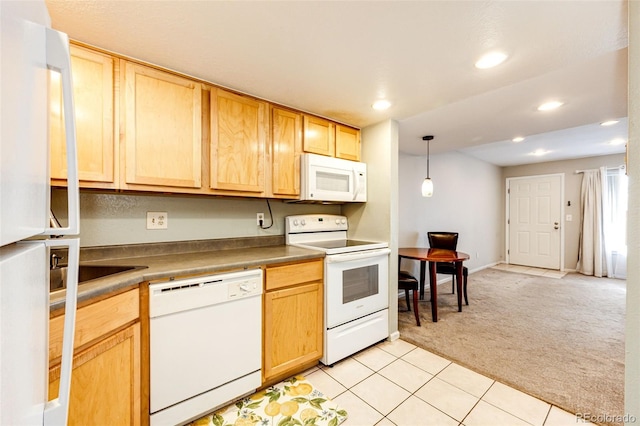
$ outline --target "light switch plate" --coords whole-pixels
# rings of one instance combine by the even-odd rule
[[[168,229],[168,212],[147,212],[147,222],[146,229]]]

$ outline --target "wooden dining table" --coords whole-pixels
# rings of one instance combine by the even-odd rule
[[[426,263],[429,262],[430,293],[431,297],[432,317],[433,322],[437,322],[438,317],[437,306],[437,281],[436,264],[439,262],[450,262],[455,264],[458,304],[458,311],[462,312],[462,298],[463,290],[462,286],[463,278],[463,261],[467,260],[471,257],[467,254],[459,251],[443,249],[418,247],[406,247],[398,249],[399,261],[399,265],[402,258],[416,260],[420,262],[420,274],[419,285],[420,299],[424,300],[424,291],[426,271]]]

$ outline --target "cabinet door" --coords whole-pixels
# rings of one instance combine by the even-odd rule
[[[234,94],[220,89],[211,88],[211,151],[210,165],[211,169],[210,184],[212,189],[217,190],[241,191],[261,194],[265,192],[265,153],[269,119],[267,103],[250,98]]]
[[[81,426],[101,424],[116,425],[139,425],[141,420],[140,403],[140,324],[137,323],[99,342],[74,356],[70,397],[68,424]],[[49,399],[57,397],[60,374],[60,366],[51,369],[49,379]]]
[[[304,143],[303,147],[304,151],[317,154],[331,156],[335,156],[335,127],[334,123],[324,119],[312,116],[304,115]]]
[[[70,46],[76,123],[78,166],[78,174],[81,186],[103,188],[114,187],[115,144],[114,139],[114,59],[107,55],[72,45]],[[50,145],[51,177],[54,185],[66,185],[65,181],[67,176],[64,117],[62,106],[60,75],[51,71],[50,98]]]
[[[302,118],[300,114],[290,111],[278,108],[273,108],[272,114],[272,194],[275,198],[281,196],[285,198],[297,197],[300,193],[300,156],[302,149]]]
[[[126,152],[125,171],[125,190],[129,184],[139,184],[164,187],[189,188],[201,188],[201,121],[201,84],[194,81],[138,64],[124,61],[124,79],[125,94],[124,109],[124,143]]]
[[[349,160],[360,161],[360,131],[356,129],[338,124],[336,127],[336,157]]]
[[[264,356],[263,381],[290,372],[295,372],[298,367],[312,361],[320,359],[322,355],[323,333],[323,285],[322,281],[311,283],[265,293],[264,298]]]

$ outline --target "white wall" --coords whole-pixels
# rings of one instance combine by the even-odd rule
[[[461,153],[453,152],[430,156],[430,176],[434,184],[434,195],[425,199],[421,194],[421,185],[426,175],[426,156],[399,155],[399,247],[415,246],[428,247],[427,231],[450,231],[459,233],[458,250],[469,254],[472,258],[464,264],[471,270],[479,269],[498,262],[502,259],[501,244],[503,232],[502,227],[504,212],[502,201],[503,184],[501,168]],[[403,269],[409,269],[409,263],[403,261]]]
[[[341,208],[337,205],[292,204],[270,199],[274,222],[273,228],[261,230],[256,223],[256,213],[261,212],[265,214],[266,225],[270,224],[269,210],[265,199],[151,195],[108,194],[85,191],[80,194],[80,216],[81,224],[80,241],[82,247],[145,243],[246,237],[284,234],[284,216],[296,214],[319,213],[341,214]],[[146,230],[146,211],[162,211],[168,213],[168,230]],[[66,190],[53,190],[52,207],[62,223],[66,215]]]
[[[626,310],[626,348],[625,371],[625,413],[640,418],[640,76],[638,72],[640,68],[640,3],[631,0],[629,4],[629,65],[629,107],[628,111],[629,121],[628,162],[629,190],[628,223],[627,305]]]
[[[349,218],[349,238],[376,241],[387,241],[391,250],[389,265],[389,330],[391,334],[395,334],[398,328],[397,313],[397,261],[398,209],[398,124],[394,121],[387,121],[362,129],[361,135],[362,143],[362,161],[367,163],[368,171],[368,200],[366,204],[345,204],[342,209],[343,213]]]
[[[565,202],[564,213],[572,215],[572,221],[563,220],[562,225],[565,241],[564,269],[569,270],[575,270],[578,257],[580,232],[581,196],[581,187],[583,174],[575,174],[576,170],[596,169],[602,166],[613,167],[624,165],[624,153],[605,156],[591,157],[569,160],[548,162],[508,167],[503,168],[503,178],[518,177],[551,174],[564,174],[564,198]],[[506,202],[503,192],[503,207]],[[567,202],[571,202],[571,206],[567,206]],[[504,251],[504,238],[503,240],[503,253]]]

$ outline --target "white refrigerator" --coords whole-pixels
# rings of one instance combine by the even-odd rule
[[[50,19],[44,0],[30,1],[14,1],[0,0],[0,79],[1,85],[0,138],[0,425],[63,425],[67,423],[77,288],[78,238],[51,238],[52,235],[73,236],[79,234],[79,212],[74,120],[68,36],[50,29]],[[49,72],[60,72],[63,85],[63,99],[67,140],[68,190],[68,227],[55,229],[49,228],[49,212],[50,206],[48,120],[49,111],[48,90]],[[59,398],[48,401],[49,247],[68,246],[70,277],[68,281]]]

